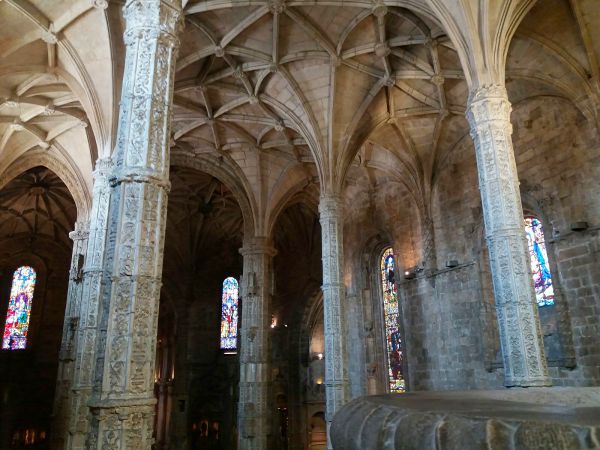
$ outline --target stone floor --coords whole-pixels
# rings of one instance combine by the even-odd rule
[[[502,390],[484,391],[417,392],[400,395],[385,395],[359,398],[349,403],[335,415],[331,430],[333,448],[337,450],[493,450],[563,450],[600,449],[600,388],[515,388]]]

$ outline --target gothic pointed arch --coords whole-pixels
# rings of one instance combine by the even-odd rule
[[[36,167],[43,167],[53,172],[67,188],[70,195],[75,203],[77,212],[77,221],[83,221],[87,220],[91,209],[91,194],[90,190],[77,166],[73,162],[65,159],[64,155],[59,155],[52,150],[49,151],[38,149],[28,151],[10,164],[0,174],[0,189],[2,189],[12,181],[26,172]]]

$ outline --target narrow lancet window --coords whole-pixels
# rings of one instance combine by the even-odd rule
[[[390,392],[395,393],[400,393],[405,391],[405,381],[402,371],[403,349],[401,337],[399,329],[399,311],[397,287],[395,281],[395,260],[392,248],[388,248],[384,252],[381,258],[381,278],[383,295],[384,317],[389,373],[388,373]]]
[[[12,285],[4,329],[2,345],[2,350],[21,350],[26,348],[27,340],[33,296],[36,280],[36,272],[31,266],[21,266],[14,272]]]
[[[232,277],[228,277],[223,281],[222,298],[221,331],[220,349],[234,354],[237,348],[238,314],[238,304],[239,288],[237,280]]]
[[[535,289],[536,299],[539,306],[546,306],[554,304],[554,293],[552,279],[549,266],[542,223],[536,218],[528,215],[525,219],[525,228],[528,242],[532,275]]]

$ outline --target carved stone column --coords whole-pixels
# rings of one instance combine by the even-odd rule
[[[110,273],[106,271],[105,257],[107,242],[108,218],[111,193],[108,178],[112,170],[112,160],[108,158],[97,160],[94,176],[93,198],[86,247],[81,240],[81,249],[85,256],[82,274],[71,272],[71,279],[75,275],[82,278],[76,294],[81,297],[78,307],[79,314],[75,330],[74,342],[67,353],[73,353],[74,364],[66,410],[58,412],[61,423],[59,439],[64,439],[67,449],[83,449],[89,428],[89,411],[88,404],[94,381],[94,368],[98,335],[98,324],[99,310],[106,293],[106,286],[110,284]],[[64,328],[72,315],[68,309]],[[75,247],[80,245],[75,243],[73,252],[75,264]],[[77,270],[81,264],[77,256]],[[69,302],[72,294],[70,281]],[[61,445],[53,448],[66,448]]]
[[[177,34],[182,23],[181,0],[128,0],[124,7],[126,56],[114,169],[110,179],[112,193],[108,236],[112,242],[107,256],[112,272],[109,303],[106,312],[106,339],[100,339],[95,369],[97,381],[90,404],[93,420],[87,447],[91,449],[149,449],[152,445],[153,419],[155,406],[153,373],[155,362],[158,311],[169,183],[169,137],[176,51],[178,46]]]
[[[467,115],[471,128],[471,135],[475,143],[480,187],[493,282],[504,364],[506,386],[550,386],[537,307],[531,274],[526,236],[524,230],[523,213],[519,189],[519,183],[511,138],[512,128],[510,121],[511,106],[504,85],[490,85],[471,92]]]
[[[83,267],[89,235],[89,222],[76,222],[74,231],[68,234],[73,241],[72,257],[69,277],[69,281],[62,340],[59,355],[59,365],[58,369],[53,418],[53,448],[64,448],[67,441],[67,431],[71,409],[71,391],[73,383],[74,366],[77,344],[76,338],[81,314],[81,303],[83,291],[82,281],[83,277]]]
[[[240,371],[238,415],[238,448],[248,450],[266,450],[269,431],[269,394],[268,390],[270,379],[269,354],[269,336],[271,320],[270,310],[271,296],[271,276],[272,258],[276,252],[269,244],[266,238],[256,237],[246,241],[240,252],[243,256],[243,271],[241,291],[242,303],[242,316],[240,347]]]
[[[328,449],[332,448],[329,436],[329,429],[334,415],[349,399],[348,363],[346,353],[346,346],[343,307],[344,309],[345,289],[343,281],[343,228],[342,203],[341,198],[331,195],[320,197],[319,209],[322,234],[323,295],[324,309],[325,361],[326,417],[328,436]]]

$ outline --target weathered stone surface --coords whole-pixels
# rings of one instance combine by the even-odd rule
[[[240,371],[238,421],[239,432],[238,439],[239,448],[251,450],[261,450],[267,448],[267,438],[270,433],[269,422],[270,393],[269,389],[271,382],[269,359],[271,314],[271,282],[272,258],[276,252],[264,238],[252,237],[246,239],[244,247],[239,251],[243,256],[243,270],[241,294],[243,299],[244,312],[242,319],[240,351]]]
[[[343,213],[340,198],[334,195],[321,196],[319,207],[320,219],[322,231],[323,293],[325,341],[325,375],[326,397],[326,422],[329,429],[333,416],[341,406],[349,400],[348,374],[345,337],[344,309],[345,290],[342,279],[343,273]]]
[[[148,440],[155,324],[160,294],[162,318],[170,311],[178,349],[171,418],[163,384],[155,445],[161,449],[194,447],[189,429],[206,410],[219,412],[220,434],[253,441],[256,447],[281,445],[295,450],[323,444],[324,395],[327,390],[329,416],[352,397],[386,392],[388,376],[377,257],[382,247],[394,246],[400,275],[407,268],[417,277],[399,284],[405,373],[411,390],[494,388],[507,384],[544,384],[548,374],[556,385],[600,385],[600,240],[600,155],[598,141],[598,1],[480,0],[481,10],[441,0],[289,2],[285,1],[77,0],[0,0],[0,38],[3,62],[0,77],[0,187],[35,165],[45,165],[64,181],[75,201],[78,220],[90,221],[89,256],[80,285],[71,279],[69,304],[83,292],[79,322],[68,309],[57,404],[58,439],[71,439],[75,448],[84,447],[93,419],[111,432],[120,433],[113,400],[120,402],[122,422],[129,428],[144,422],[141,441]],[[243,318],[240,371],[235,356],[218,354],[218,285],[224,273],[241,274],[237,242],[232,248],[215,238],[215,227],[231,235],[271,237],[277,227],[287,231],[279,276],[258,285],[271,284],[279,327],[267,330],[269,307],[261,291],[247,302],[257,313]],[[540,311],[541,331],[537,324],[519,226],[522,212],[536,214],[544,221],[557,303]],[[187,178],[190,202],[173,215],[171,271],[160,272],[166,193],[175,168],[201,170]],[[310,261],[321,241],[320,226],[303,214],[285,218],[290,205],[311,209],[334,192],[334,216],[323,207],[323,279]],[[433,434],[424,432],[422,446],[437,438],[463,446],[465,439],[480,442],[481,429],[445,418]],[[478,193],[478,169],[465,111],[474,107],[467,95],[507,83],[508,94],[479,96],[482,114],[473,125],[483,197]],[[45,301],[44,318],[31,325],[32,341],[43,335],[37,355],[53,345],[57,302]],[[2,211],[0,253],[16,248],[13,223],[28,215],[17,202]],[[385,438],[369,434],[364,445],[385,445],[401,427],[424,426],[393,414],[384,417]],[[49,249],[21,225],[24,259]],[[180,55],[175,61],[174,16],[186,15]],[[270,411],[272,395],[281,395],[281,409],[289,408],[287,437],[280,425],[288,420]],[[0,412],[0,447],[6,447],[14,423]],[[508,428],[498,421],[487,425],[498,440],[505,439]],[[55,381],[46,373],[43,381],[26,383],[30,392]],[[591,225],[586,231],[570,231],[569,223],[584,221]],[[51,227],[59,242],[72,227]],[[252,258],[258,280],[264,260]],[[441,268],[446,260],[458,260],[459,267]],[[489,246],[482,244],[484,215]],[[237,202],[244,217],[229,214]],[[92,184],[92,169],[97,156],[96,182]],[[95,417],[87,405],[94,394]],[[65,213],[53,208],[51,221]],[[47,291],[40,285],[35,304]],[[596,430],[585,439],[598,442]],[[514,165],[509,124],[513,127]],[[322,284],[324,302],[315,293]],[[168,202],[182,193],[171,190]]]
[[[501,85],[489,85],[473,91],[470,96],[467,116],[471,127],[471,135],[475,144],[481,197],[494,291],[494,296],[502,348],[506,386],[546,386],[550,384],[533,284],[526,238],[523,228],[523,211],[519,188],[519,183],[512,142],[512,126],[510,120],[511,107],[505,87]]]
[[[353,450],[518,450],[574,450],[595,448],[600,418],[600,388],[530,388],[525,390],[433,392],[364,397],[351,401],[335,415],[330,434],[334,449]]]

